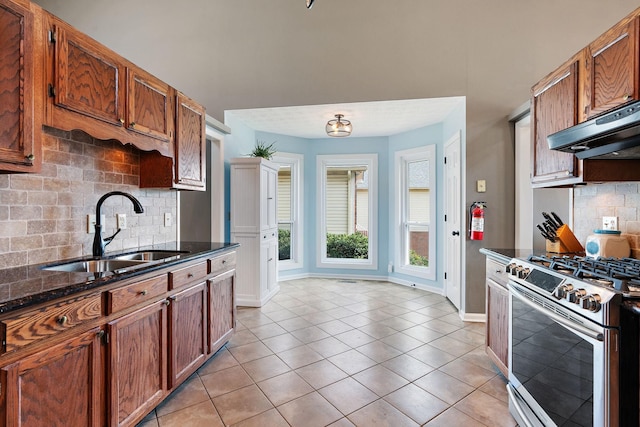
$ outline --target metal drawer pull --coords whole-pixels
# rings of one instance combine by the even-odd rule
[[[138,293],[143,296],[146,295],[147,295],[148,291],[147,290],[143,290]]]
[[[194,276],[193,273],[188,273],[187,276],[188,278],[192,278]]]
[[[66,324],[68,320],[67,316],[63,315],[63,316],[58,317],[57,321],[60,325],[64,325]]]

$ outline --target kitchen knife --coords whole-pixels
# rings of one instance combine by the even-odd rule
[[[555,221],[558,225],[558,227],[559,227],[565,224],[563,222],[560,218],[555,212],[550,212],[551,216],[553,217]]]
[[[548,235],[555,236],[556,234],[554,226],[547,221],[546,221],[542,224]]]
[[[541,235],[546,239],[552,241],[554,241],[552,237],[546,232],[542,225],[538,224],[536,226],[540,231]]]
[[[554,218],[551,217],[548,213],[544,212],[542,212],[542,216],[546,219],[546,223],[547,222],[551,225],[553,229],[556,229],[560,227],[560,225],[555,222]]]

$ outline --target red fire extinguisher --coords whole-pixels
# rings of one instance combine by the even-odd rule
[[[470,225],[469,232],[470,240],[483,240],[484,234],[484,213],[486,206],[486,202],[473,202],[470,207]]]

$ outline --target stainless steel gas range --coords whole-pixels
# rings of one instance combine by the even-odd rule
[[[532,256],[525,260],[514,258],[508,265],[510,302],[509,307],[509,382],[508,386],[510,411],[521,426],[604,426],[615,427],[620,425],[620,366],[621,336],[620,307],[622,299],[640,297],[640,260],[592,259],[577,257],[540,257]]]

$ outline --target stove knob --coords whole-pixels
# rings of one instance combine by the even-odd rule
[[[601,297],[597,294],[592,294],[586,296],[581,299],[582,308],[586,309],[592,312],[598,312],[601,308],[601,303],[600,305]]]
[[[582,289],[578,289],[572,291],[568,293],[568,295],[567,299],[571,302],[578,304],[579,303],[581,298],[585,296],[586,296],[586,290]]]
[[[557,288],[554,295],[558,299],[562,299],[567,297],[567,293],[573,290],[573,286],[569,284],[565,284],[567,285],[562,285]]]
[[[525,268],[521,268],[517,273],[517,277],[523,279],[529,274],[530,270],[531,269]]]
[[[506,273],[512,274],[512,271],[514,271],[516,267],[516,264],[514,263],[509,263],[505,268]]]

